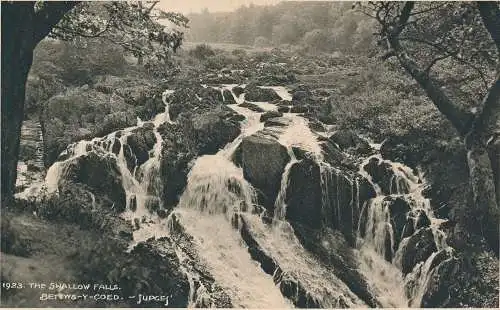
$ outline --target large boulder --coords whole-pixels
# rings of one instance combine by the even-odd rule
[[[255,112],[261,113],[266,111],[257,105],[246,101],[238,105],[241,107],[243,107],[251,110]]]
[[[233,95],[231,91],[227,89],[225,89],[224,88],[223,93],[224,104],[235,104],[236,102]]]
[[[393,167],[389,162],[383,161],[376,157],[372,157],[369,161],[363,168],[372,178],[373,182],[377,184],[385,195],[394,194],[408,194],[410,189],[409,185],[405,178],[397,177]]]
[[[167,307],[183,308],[188,306],[190,291],[190,285],[187,276],[183,271],[183,267],[176,253],[176,245],[174,241],[166,236],[158,239],[140,243],[133,248],[131,252],[132,265],[143,266],[127,271],[131,273],[142,272],[143,281],[131,283],[122,278],[123,283],[119,283],[121,289],[127,292],[136,291],[141,288],[147,295],[164,296],[169,296]],[[155,307],[165,307],[166,300],[150,301],[144,306]]]
[[[117,210],[113,208],[113,204],[107,197],[95,192],[93,188],[81,183],[71,183],[67,182],[60,188],[59,195],[51,196],[49,203],[35,203],[34,206],[38,216],[52,220],[61,220],[69,223],[73,223],[86,230],[96,230],[106,234],[111,237],[121,239],[127,242],[132,241],[132,227],[129,222],[117,215]]]
[[[420,304],[415,305],[419,307],[434,308],[461,308],[465,307],[480,308],[499,308],[498,279],[498,258],[491,253],[474,250],[454,256],[444,251],[440,251],[433,260],[431,271],[423,288],[423,294]]]
[[[131,133],[127,138],[127,144],[137,160],[137,166],[141,165],[149,159],[149,151],[153,148],[156,143],[156,137],[154,133],[154,129],[150,126],[145,125],[134,130]]]
[[[420,262],[425,262],[432,253],[437,251],[437,246],[431,228],[422,228],[410,237],[409,238],[408,242],[404,244],[402,249],[400,249],[402,252],[401,268],[403,273],[406,274],[410,273],[416,265]]]
[[[276,111],[269,111],[264,113],[263,113],[260,118],[260,122],[265,122],[270,119],[276,117],[282,117],[283,115],[283,113]]]
[[[258,102],[267,102],[281,99],[277,93],[274,90],[266,88],[261,88],[257,86],[253,85],[248,85],[245,89],[245,99],[249,101]]]
[[[62,163],[65,167],[64,173],[61,177],[58,185],[60,189],[65,187],[67,183],[77,184],[79,183],[88,186],[93,193],[109,200],[111,204],[107,207],[117,212],[121,212],[125,210],[126,202],[126,195],[122,183],[122,176],[115,158],[112,156],[91,151],[84,155],[72,159],[68,162]]]
[[[285,117],[275,117],[267,119],[264,123],[264,127],[284,127],[288,126],[291,122],[291,120]]]
[[[368,142],[360,137],[351,130],[338,130],[332,134],[329,138],[329,140],[338,145],[342,150],[347,151],[354,151],[360,154],[367,154],[371,152],[371,148]]]
[[[298,90],[294,92],[292,98],[292,102],[308,102],[312,95],[310,91],[306,90]]]
[[[235,86],[232,90],[234,94],[238,97],[243,93],[245,92],[245,89],[240,86]]]
[[[286,192],[286,198],[285,202],[287,206],[286,211],[286,218],[291,221],[297,222],[312,228],[320,228],[325,217],[322,210],[321,170],[319,166],[314,160],[306,158],[296,163],[290,168],[288,186]]]
[[[265,206],[272,209],[280,188],[281,180],[284,169],[290,158],[286,148],[275,139],[265,135],[261,131],[250,136],[243,138],[241,146],[242,150],[242,165],[245,178],[255,187],[261,191],[265,196],[263,203]]]

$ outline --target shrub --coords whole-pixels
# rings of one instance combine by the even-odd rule
[[[215,56],[215,52],[209,45],[205,44],[199,44],[193,49],[189,51],[189,55],[197,59],[202,60],[212,56]]]

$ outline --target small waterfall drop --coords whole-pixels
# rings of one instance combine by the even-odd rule
[[[444,232],[440,230],[440,224],[447,220],[438,219],[434,216],[429,199],[424,197],[425,181],[420,174],[416,174],[408,167],[402,164],[382,159],[380,155],[373,155],[365,160],[360,167],[359,173],[368,180],[375,190],[377,196],[366,202],[361,213],[358,229],[358,236],[364,236],[359,241],[362,260],[365,264],[372,264],[376,261],[379,266],[377,270],[383,270],[383,274],[375,280],[380,283],[375,287],[385,289],[386,293],[381,296],[388,296],[388,291],[397,292],[403,302],[406,298],[406,305],[398,305],[403,306],[419,307],[431,269],[432,262],[438,251],[433,252],[425,261],[417,263],[413,270],[405,276],[400,272],[404,252],[410,241],[411,236],[403,236],[407,226],[402,231],[398,231],[395,226],[397,220],[392,212],[391,207],[395,209],[408,205],[408,211],[393,211],[397,212],[405,212],[401,215],[412,220],[410,232],[415,232],[421,228],[417,226],[419,214],[429,221],[428,226],[432,232],[437,250],[449,250]],[[373,162],[392,174],[387,184],[379,184],[373,178],[366,167]],[[387,287],[381,279],[387,279],[388,273],[397,285]],[[398,207],[393,207],[395,203],[399,203]],[[395,267],[399,272],[394,273]],[[409,225],[407,221],[405,225]]]

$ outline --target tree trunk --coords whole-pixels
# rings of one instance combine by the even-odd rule
[[[478,217],[477,219],[481,226],[480,228],[483,235],[494,251],[498,253],[499,247],[499,226],[500,212],[495,186],[495,178],[491,160],[486,148],[478,146],[474,146],[468,150],[467,157],[470,177],[470,183],[472,188],[473,200],[473,204],[475,208],[474,214]]]
[[[33,7],[31,3],[18,4],[14,5],[4,5],[2,2],[2,40],[3,44],[2,53],[2,71],[1,75],[2,81],[2,90],[1,101],[2,112],[1,127],[2,151],[1,184],[2,206],[4,206],[12,200],[15,189],[15,184],[17,176],[17,165],[19,150],[21,128],[24,114],[25,89],[28,73],[32,64],[34,44],[33,35]]]

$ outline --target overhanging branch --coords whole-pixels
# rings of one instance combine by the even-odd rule
[[[62,1],[60,2],[46,2],[41,10],[35,13],[34,20],[34,27],[35,31],[34,36],[34,43],[36,44],[44,38],[50,33],[54,26],[56,26],[66,13],[75,7],[81,1]]]

